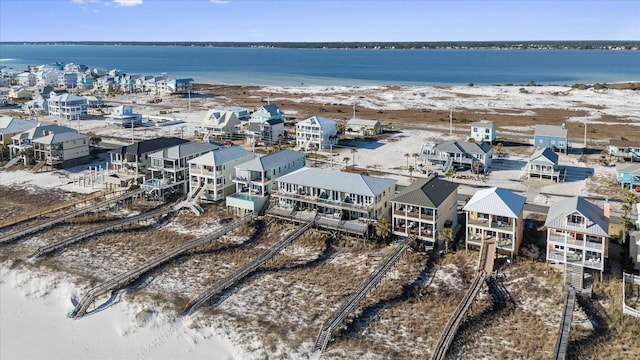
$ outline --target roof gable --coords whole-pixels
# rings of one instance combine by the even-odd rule
[[[392,199],[393,202],[397,202],[433,208],[437,208],[453,193],[458,189],[458,184],[437,178],[438,177],[430,177],[417,180],[402,191],[402,192]]]
[[[477,191],[468,202],[463,209],[465,211],[475,211],[483,213],[514,218],[518,218],[522,212],[526,198],[503,188],[495,187]]]
[[[552,164],[557,165],[559,157],[558,156],[554,151],[549,148],[543,148],[545,149],[540,149],[534,152],[530,158],[529,162],[546,162]]]
[[[609,221],[604,217],[604,210],[586,200],[579,196],[561,200],[551,205],[548,212],[545,226],[556,229],[561,229],[602,236],[608,236],[608,225]],[[579,214],[587,219],[586,227],[574,226],[566,222],[566,215]]]
[[[380,194],[387,189],[395,184],[396,180],[385,178],[374,177],[365,175],[315,168],[309,168],[305,167],[298,170],[278,178],[279,182],[290,183],[324,189],[330,189],[335,191],[358,195],[375,196]]]

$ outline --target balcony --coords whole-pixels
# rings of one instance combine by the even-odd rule
[[[421,212],[419,208],[408,207],[410,208],[403,208],[394,210],[394,215],[411,218],[418,219],[431,222],[436,221],[432,211],[427,213]]]
[[[599,241],[581,240],[576,239],[570,234],[563,234],[556,233],[548,235],[548,241],[554,243],[575,246],[587,249],[591,249],[596,250],[600,252],[604,252],[604,243]]]
[[[503,229],[511,229],[513,226],[511,222],[490,221],[489,219],[475,219],[469,218],[468,223],[472,225],[477,225],[488,228]]]
[[[372,209],[373,205],[356,204],[354,203],[337,200],[329,199],[322,199],[315,196],[311,196],[292,193],[281,191],[275,191],[272,195],[279,198],[284,199],[296,200],[302,202],[312,204],[319,206],[324,206],[343,209],[346,210],[355,210],[361,212],[365,211],[367,212]]]

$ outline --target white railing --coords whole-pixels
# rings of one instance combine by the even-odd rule
[[[630,306],[626,305],[626,283],[636,284],[640,286],[640,277],[636,276],[632,274],[623,273],[623,302],[622,300],[623,308],[623,314],[629,315],[640,318],[640,310]]]

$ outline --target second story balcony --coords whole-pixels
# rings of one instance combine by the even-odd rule
[[[334,200],[330,198],[320,198],[316,196],[312,196],[287,192],[281,190],[277,190],[272,193],[273,196],[278,198],[294,200],[319,206],[331,207],[337,209],[363,211],[369,212],[373,208],[373,204],[369,205],[355,203],[348,201]]]
[[[587,249],[594,251],[604,252],[605,248],[604,242],[597,240],[588,238],[585,240],[576,239],[572,234],[566,233],[554,233],[548,235],[548,242],[558,244],[566,245],[570,245],[575,247],[579,247]]]

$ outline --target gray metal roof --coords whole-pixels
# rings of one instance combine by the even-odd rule
[[[188,142],[171,147],[162,149],[162,150],[152,153],[150,156],[158,158],[159,157],[166,159],[179,159],[188,157],[197,154],[202,154],[220,147],[220,146],[214,144],[208,143],[192,142]]]
[[[477,191],[468,202],[463,209],[465,211],[476,211],[482,213],[508,217],[513,218],[518,218],[523,209],[526,198],[503,188],[495,187]]]
[[[392,201],[401,203],[414,205],[433,208],[438,208],[450,195],[456,191],[458,184],[437,178],[437,177],[421,178],[405,188],[402,192],[392,199]]]
[[[380,126],[380,122],[377,120],[356,119],[351,119],[347,122],[347,126],[353,125],[368,126],[373,127]]]
[[[529,160],[530,163],[536,162],[540,162],[552,164],[557,165],[559,157],[552,149],[548,148],[542,148],[535,151],[532,155]]]
[[[35,127],[38,125],[38,121],[34,119],[23,119],[8,117],[0,117],[0,134],[13,134],[22,132]]]
[[[191,164],[197,164],[202,165],[213,166],[225,164],[235,160],[249,156],[253,156],[252,152],[246,150],[240,146],[231,146],[227,147],[219,147],[201,155],[193,159],[188,161]]]
[[[285,149],[277,152],[271,153],[258,158],[256,158],[240,165],[236,166],[238,168],[245,169],[253,171],[267,171],[275,168],[283,164],[294,161],[301,158],[305,160],[306,155],[303,153],[291,150]]]
[[[70,132],[77,133],[77,130],[64,126],[50,124],[40,125],[23,132],[12,137],[12,139],[31,139],[31,140],[45,136],[52,133],[57,133]]]
[[[54,133],[41,137],[31,140],[35,143],[44,144],[56,144],[68,141],[86,138],[88,138],[87,135],[82,134],[75,132],[64,132],[62,133]]]
[[[536,124],[535,127],[534,136],[543,136],[554,137],[559,138],[557,137],[567,138],[567,130],[564,126],[550,125],[540,124]]]
[[[572,231],[600,236],[608,236],[608,221],[604,215],[604,210],[586,200],[582,197],[577,197],[561,200],[551,205],[549,208],[545,225],[550,228]],[[566,222],[566,216],[570,215],[576,213],[578,213],[587,219],[586,227],[576,226],[571,225]]]
[[[335,127],[336,125],[336,121],[331,119],[316,115],[306,119],[300,121],[295,124],[298,125],[307,125],[311,126],[328,127]]]
[[[309,168],[305,167],[303,168],[278,178],[278,182],[295,184],[359,195],[371,196],[375,196],[380,194],[394,185],[397,181],[392,179],[375,177],[352,173],[315,168]]]
[[[482,120],[474,122],[470,123],[471,127],[488,128],[494,128],[494,125],[492,121],[486,120]]]
[[[625,165],[620,165],[616,166],[616,172],[620,173],[624,173],[634,175],[640,175],[640,164],[623,164]]]
[[[492,145],[488,143],[478,144],[471,142],[446,141],[441,143],[436,144],[433,149],[438,151],[450,153],[475,154],[486,154],[492,149]]]

